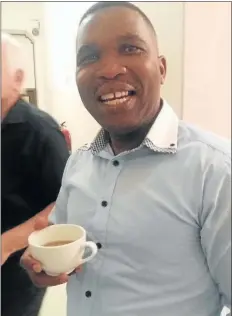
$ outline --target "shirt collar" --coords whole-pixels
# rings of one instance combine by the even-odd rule
[[[24,100],[20,99],[12,106],[12,107],[9,111],[5,117],[2,121],[2,125],[13,124],[18,123],[22,123],[26,121],[27,120],[27,116],[26,115],[28,111],[29,104],[27,104]]]
[[[145,146],[155,152],[168,153],[176,153],[177,149],[178,129],[178,123],[179,121],[177,116],[169,104],[163,99],[163,105],[161,110],[155,121],[143,142],[137,149]],[[107,133],[102,129],[101,129],[91,144],[83,147],[91,150],[92,154],[96,155],[100,153],[106,147],[109,142],[109,138]]]

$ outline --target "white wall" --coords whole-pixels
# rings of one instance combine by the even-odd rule
[[[52,287],[48,288],[42,305],[38,316],[65,316],[67,315],[66,310],[67,300],[66,289],[66,285],[58,285],[60,286]],[[80,316],[82,315],[78,315],[76,316]]]
[[[184,66],[184,102],[183,119],[219,134],[225,137],[231,138],[231,3],[227,2],[186,2],[185,7]]]

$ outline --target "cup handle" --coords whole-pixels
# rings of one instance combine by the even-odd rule
[[[81,259],[80,264],[81,265],[93,259],[93,257],[97,254],[98,250],[97,246],[94,242],[88,241],[84,243],[83,247],[84,249],[89,248],[90,248],[92,252],[88,257]]]

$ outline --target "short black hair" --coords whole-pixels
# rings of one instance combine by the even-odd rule
[[[156,36],[156,32],[150,20],[149,19],[138,7],[131,3],[126,1],[117,1],[119,2],[113,1],[101,1],[103,2],[98,2],[90,7],[84,14],[81,19],[79,25],[80,26],[84,19],[90,15],[93,14],[98,11],[109,8],[116,7],[123,7],[131,9],[139,13],[140,15],[145,21],[152,30],[155,36]]]

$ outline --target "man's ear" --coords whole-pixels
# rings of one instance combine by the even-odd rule
[[[19,91],[21,91],[23,85],[24,79],[24,71],[20,69],[18,69],[15,73],[14,80],[16,88]]]
[[[166,58],[163,56],[159,56],[159,60],[160,64],[159,66],[160,72],[160,80],[161,78],[160,84],[163,85],[165,81],[166,76],[167,66]]]

